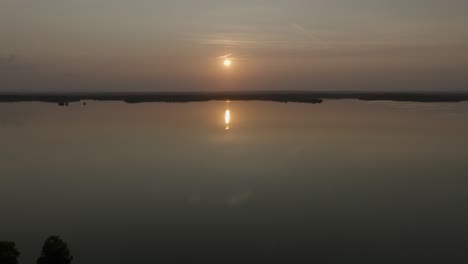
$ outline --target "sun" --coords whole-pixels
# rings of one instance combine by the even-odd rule
[[[224,66],[227,67],[231,66],[232,62],[230,61],[232,60],[226,59],[224,61]]]

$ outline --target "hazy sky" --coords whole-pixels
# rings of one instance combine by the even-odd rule
[[[236,0],[178,0],[167,1],[145,0],[126,1],[122,0],[0,0],[0,91],[167,91],[190,90],[398,90],[468,90],[468,0]],[[232,53],[233,66],[225,68],[217,57]]]

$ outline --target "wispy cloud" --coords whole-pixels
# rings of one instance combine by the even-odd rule
[[[234,56],[234,54],[231,53],[223,55],[215,58],[218,60],[221,60],[228,59],[232,61],[243,61],[249,59],[245,56]]]
[[[225,59],[230,57],[231,55],[232,57],[232,53],[231,53],[217,57],[217,59]]]
[[[308,38],[313,40],[322,41],[322,39],[320,38],[310,30],[296,23],[292,23],[291,26],[294,31]]]
[[[219,46],[227,49],[238,50],[246,50],[247,53],[250,50],[281,49],[295,49],[303,47],[313,48],[317,48],[321,49],[330,43],[327,41],[316,32],[306,28],[298,23],[293,23],[280,26],[280,28],[286,29],[280,34],[273,34],[269,28],[261,29],[257,28],[244,31],[225,33],[213,33],[205,35],[195,36],[190,40],[202,45],[208,45]],[[291,33],[295,34],[297,36],[292,38]]]
[[[208,38],[210,37],[202,39],[198,39],[199,44],[210,45],[214,45],[223,46],[229,48],[250,48],[257,47],[260,43],[256,41],[247,40],[233,39],[219,38],[213,37],[215,38]]]
[[[271,59],[276,57],[285,58],[302,58],[322,56],[333,57],[363,57],[374,58],[386,56],[404,56],[408,54],[425,53],[427,49],[431,49],[430,44],[414,41],[394,39],[377,35],[370,35],[366,39],[351,32],[339,30],[329,30],[321,28],[313,28],[293,21],[289,23],[280,24],[273,30],[269,27],[242,28],[224,32],[218,29],[214,31],[191,36],[186,40],[201,45],[206,45],[205,50],[211,50],[215,49],[230,54],[216,54],[212,58],[218,60],[228,58],[232,60],[253,60],[259,58],[266,58]],[[441,49],[438,44],[434,51]]]
[[[328,46],[330,43],[322,37],[316,32],[305,27],[297,23],[292,23],[290,25],[294,32],[305,38],[306,41],[311,42],[315,45],[320,45],[318,46],[324,47]]]

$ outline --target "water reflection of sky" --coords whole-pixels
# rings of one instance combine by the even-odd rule
[[[1,239],[16,240],[23,253],[21,262],[34,262],[41,243],[46,235],[59,234],[67,240],[80,263],[111,263],[146,262],[173,255],[174,251],[196,259],[220,259],[217,254],[245,257],[249,253],[256,260],[270,256],[310,256],[311,244],[321,253],[338,249],[359,251],[371,247],[376,251],[390,251],[396,260],[402,259],[401,247],[425,246],[432,258],[442,257],[462,243],[460,239],[468,235],[466,225],[468,214],[459,208],[468,207],[468,164],[468,128],[466,104],[454,104],[456,115],[442,115],[439,108],[397,108],[387,105],[344,100],[327,102],[317,105],[256,102],[165,104],[90,103],[86,106],[71,104],[68,108],[49,104],[0,104],[0,109],[19,114],[25,109],[35,115],[20,116],[21,126],[0,126],[1,153],[0,208],[9,216],[2,218]],[[225,131],[227,109],[231,113],[229,133]],[[380,246],[368,241],[386,241]]]

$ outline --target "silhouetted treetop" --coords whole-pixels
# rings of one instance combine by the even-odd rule
[[[20,253],[16,248],[16,246],[14,242],[0,242],[0,263],[3,264],[17,264],[18,262],[17,258],[19,257]]]
[[[67,244],[57,236],[50,236],[45,242],[43,246],[41,257],[37,261],[38,264],[70,264],[73,258],[70,254],[70,252]]]

